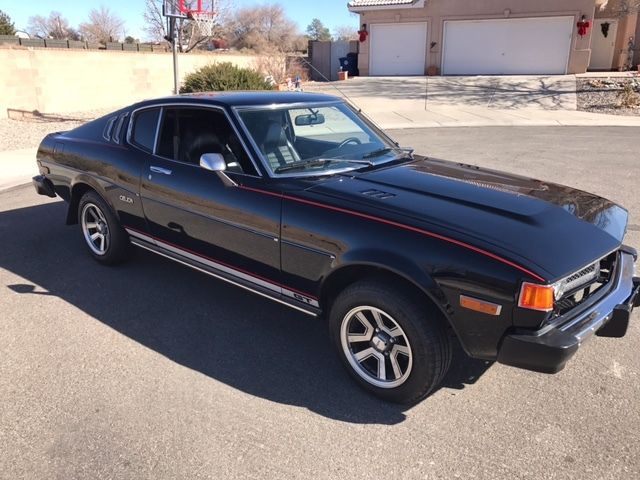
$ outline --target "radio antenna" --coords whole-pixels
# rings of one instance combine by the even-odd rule
[[[316,68],[306,59],[302,57],[298,57],[326,81],[330,84],[330,86],[340,93],[344,98],[356,108],[358,112],[364,114],[362,110],[349,96],[336,86],[334,82],[333,82],[328,78],[320,71]]]

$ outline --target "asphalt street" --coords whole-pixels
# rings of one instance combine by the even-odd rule
[[[87,253],[78,227],[64,226],[65,203],[37,196],[30,185],[0,193],[0,479],[193,479],[197,478],[404,479],[635,479],[640,478],[640,316],[637,312],[624,339],[595,338],[586,344],[562,373],[550,376],[469,359],[457,350],[452,370],[437,393],[411,408],[383,403],[360,390],[349,378],[329,345],[325,324],[141,250],[128,264],[112,268],[98,266]],[[392,136],[421,153],[511,171],[592,191],[625,205],[632,212],[627,243],[640,248],[640,169],[637,128],[495,128],[393,130]]]

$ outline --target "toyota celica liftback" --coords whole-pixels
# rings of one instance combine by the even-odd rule
[[[454,334],[469,356],[540,372],[557,373],[591,335],[624,337],[633,308],[639,304],[640,279],[635,277],[636,250],[623,244],[628,215],[625,209],[596,195],[539,180],[417,155],[401,147],[339,97],[300,93],[257,93],[243,92],[171,97],[138,103],[67,132],[47,135],[36,154],[40,175],[33,179],[38,193],[68,201],[67,224],[78,224],[90,254],[101,264],[115,264],[126,259],[132,244],[310,315],[327,319],[338,355],[353,378],[366,389],[387,400],[413,403],[435,390],[450,366]]]

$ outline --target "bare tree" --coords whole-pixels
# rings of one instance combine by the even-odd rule
[[[90,41],[104,43],[118,41],[122,33],[125,22],[115,14],[111,12],[108,8],[101,6],[100,8],[91,10],[89,14],[89,21],[80,25],[80,31],[82,35]]]
[[[273,51],[290,51],[294,49],[294,45],[300,34],[297,25],[292,20],[288,18],[282,6],[278,4],[268,4],[249,7],[238,10],[229,22],[228,29],[230,39],[234,47],[241,49],[250,49],[258,52]]]
[[[223,26],[230,16],[233,4],[232,0],[219,0],[217,5],[216,18],[216,23],[212,35],[202,35],[198,29],[194,21],[190,19],[178,19],[176,23],[178,39],[180,39],[179,48],[180,52],[188,52],[200,46],[213,38],[218,38],[223,36],[224,29]],[[164,40],[167,41],[168,30],[166,17],[162,16],[162,0],[146,0],[146,6],[144,14],[145,25],[144,29],[152,41],[160,42]],[[194,4],[196,0],[188,0],[187,7]]]
[[[36,15],[29,18],[27,28],[28,33],[39,38],[68,39],[71,37],[77,36],[77,32],[69,25],[69,21],[58,12],[52,10],[48,17],[40,15]]]
[[[357,28],[347,25],[342,25],[344,26],[339,26],[335,28],[333,34],[333,38],[338,41],[345,41],[356,40],[358,39]]]
[[[166,21],[162,14],[162,0],[146,0],[145,10],[143,16],[145,24],[144,29],[151,41],[156,42],[160,42],[167,36]]]

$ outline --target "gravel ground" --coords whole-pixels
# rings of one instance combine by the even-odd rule
[[[44,136],[52,132],[70,130],[88,121],[108,113],[111,109],[106,110],[95,110],[83,112],[77,112],[61,115],[47,115],[43,117],[20,120],[0,119],[0,151],[5,151],[35,147],[37,147]]]
[[[577,104],[578,110],[590,112],[617,115],[636,115],[640,116],[640,107],[632,108],[621,108],[618,93],[622,90],[621,86],[625,83],[633,81],[637,84],[636,91],[640,93],[640,79],[634,79],[630,80],[626,79],[606,78],[608,79],[577,79]]]

